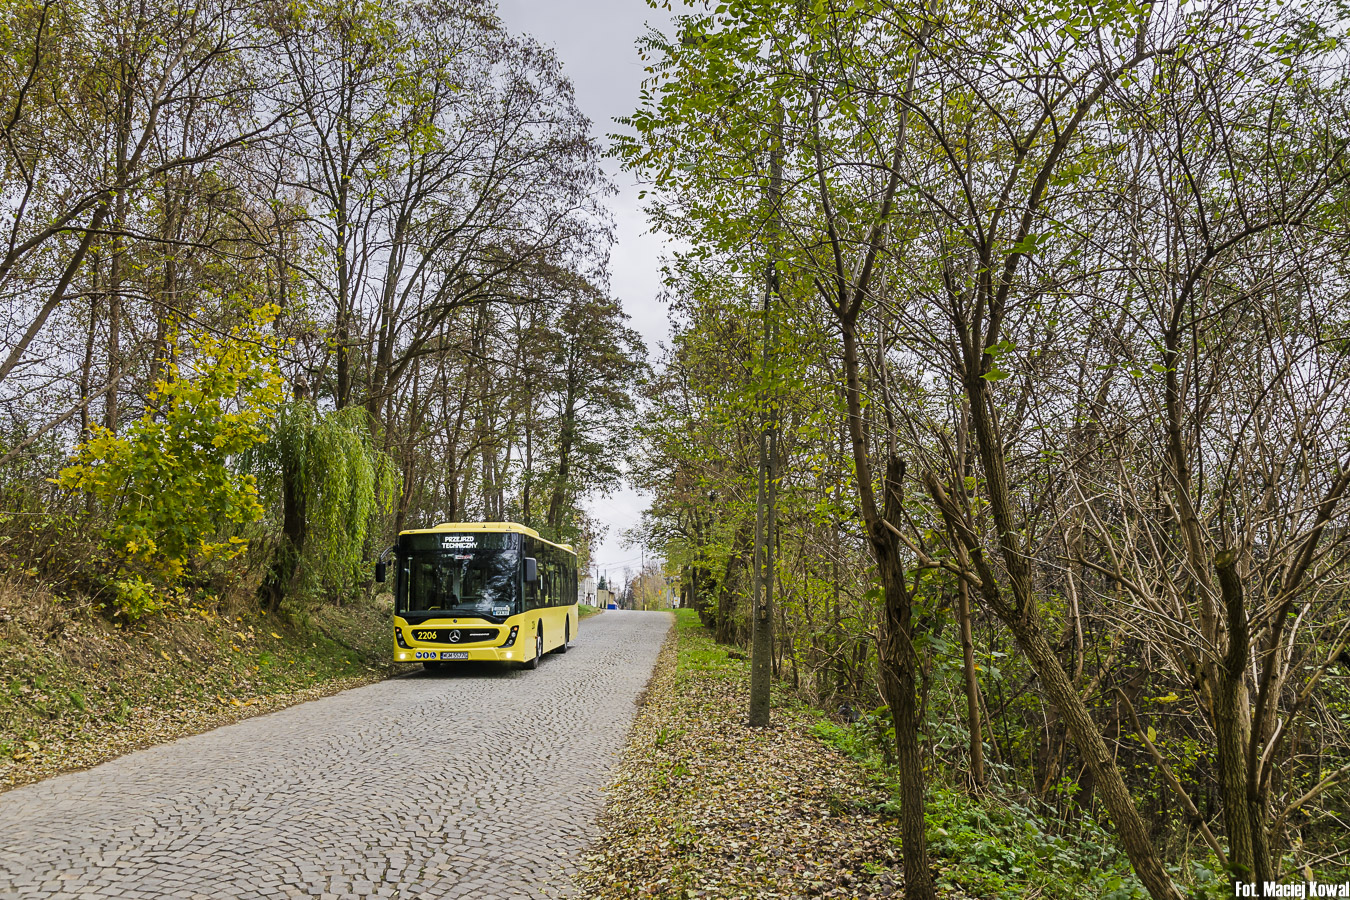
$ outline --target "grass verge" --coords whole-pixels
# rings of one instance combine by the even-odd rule
[[[130,751],[387,677],[388,607],[378,602],[319,610],[299,617],[286,617],[201,603],[169,611],[132,626],[121,626],[92,611],[86,602],[43,594],[13,581],[0,584],[0,792],[66,771],[90,767]]]

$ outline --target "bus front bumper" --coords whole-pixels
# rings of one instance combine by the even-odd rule
[[[439,648],[415,648],[409,649],[395,648],[395,661],[413,663],[435,661],[457,662],[472,661],[527,661],[526,651],[518,647],[507,648],[491,647],[453,649]]]

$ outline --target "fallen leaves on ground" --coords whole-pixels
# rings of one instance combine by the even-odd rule
[[[666,645],[613,784],[601,823],[603,835],[577,879],[585,892],[598,900],[625,898],[864,898],[901,896],[902,877],[896,824],[876,812],[878,798],[857,765],[815,739],[808,731],[814,718],[809,712],[775,708],[770,729],[747,727],[748,663],[729,660],[701,629],[681,629]],[[700,659],[721,653],[722,659],[710,665],[677,666],[677,641],[696,645]]]

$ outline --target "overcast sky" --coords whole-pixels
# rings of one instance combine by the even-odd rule
[[[649,24],[668,31],[670,13],[652,9],[642,0],[498,0],[501,17],[510,31],[529,34],[556,51],[574,85],[579,106],[592,122],[593,132],[600,138],[619,129],[612,119],[631,114],[637,105],[643,74],[635,43]],[[633,178],[618,172],[611,160],[605,165],[620,191],[607,201],[614,219],[617,238],[611,261],[611,291],[620,299],[655,360],[658,343],[667,339],[667,310],[657,299],[660,290],[659,267],[664,243],[648,232]],[[597,568],[621,579],[624,568],[639,569],[640,549],[621,546],[622,531],[637,523],[648,500],[624,486],[607,496],[593,499],[588,506],[595,517],[608,526],[608,532],[593,556]]]

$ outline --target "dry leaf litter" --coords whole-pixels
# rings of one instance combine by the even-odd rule
[[[857,764],[815,739],[808,729],[819,716],[803,709],[774,708],[772,728],[755,730],[746,726],[749,663],[733,659],[700,628],[680,628],[666,644],[609,794],[601,825],[603,836],[578,879],[586,895],[602,900],[625,898],[865,898],[901,896],[902,876],[896,824],[875,812],[880,799]]]

